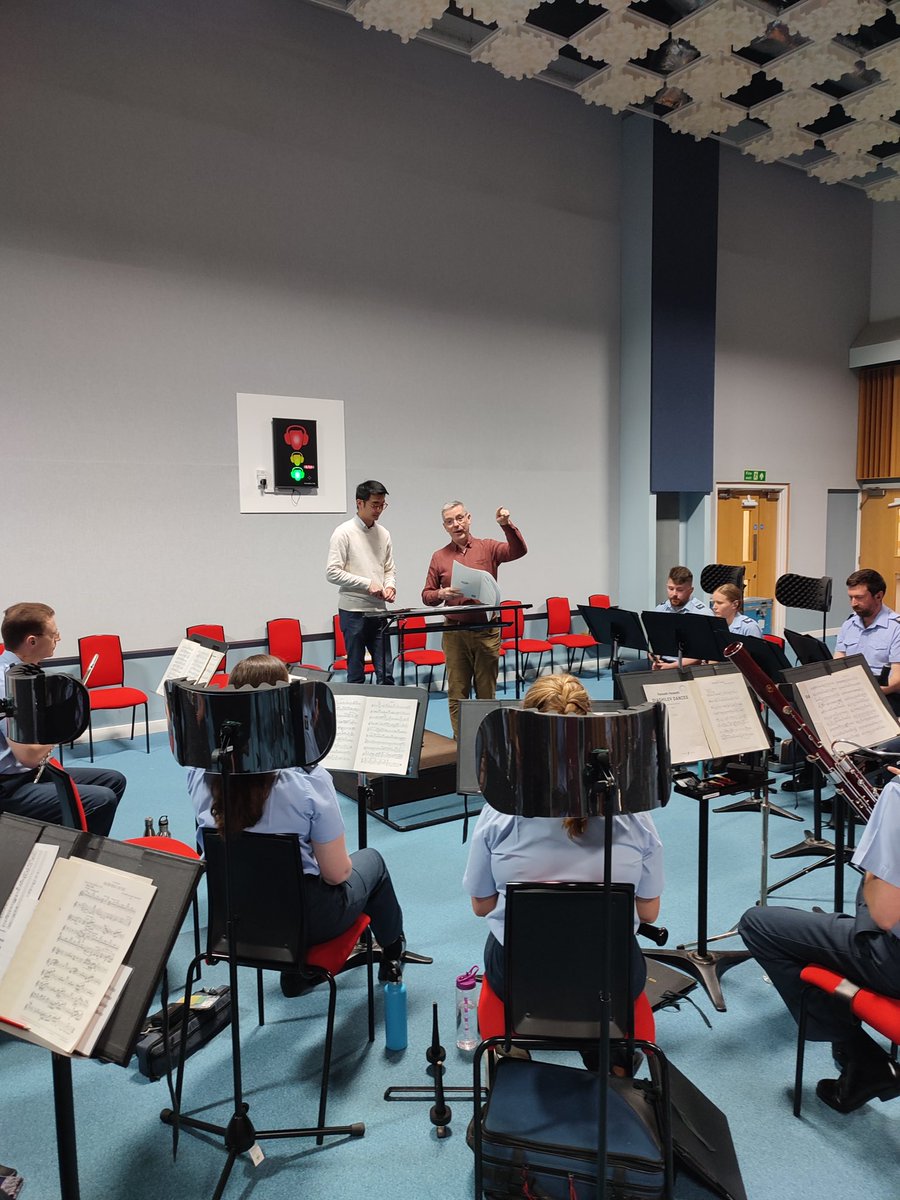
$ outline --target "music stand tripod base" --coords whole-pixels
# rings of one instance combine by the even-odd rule
[[[645,955],[653,960],[662,962],[688,974],[704,987],[715,1009],[720,1012],[727,1011],[720,983],[721,976],[732,967],[738,965],[751,957],[748,951],[721,951],[702,953],[697,950],[680,949],[670,950],[644,950]]]

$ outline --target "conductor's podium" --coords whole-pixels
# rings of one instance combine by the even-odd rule
[[[366,801],[368,812],[395,830],[405,831],[468,817],[467,799],[457,796],[457,746],[453,739],[425,729],[419,763],[419,775],[414,778],[373,775],[366,776],[369,790]],[[357,799],[359,794],[359,778],[355,773],[331,770],[336,789],[348,797]],[[414,804],[418,805],[418,811],[410,820],[400,823],[391,818],[391,809]],[[426,802],[436,797],[453,797],[452,812],[440,806],[439,816]]]

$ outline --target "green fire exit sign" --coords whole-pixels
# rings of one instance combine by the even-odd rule
[[[743,478],[745,482],[766,482],[766,470],[748,470],[743,471]]]

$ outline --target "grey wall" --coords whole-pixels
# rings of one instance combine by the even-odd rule
[[[887,320],[900,316],[900,202],[878,203],[873,206],[872,276],[870,315],[872,321]]]
[[[491,535],[497,506],[507,504],[529,541],[530,557],[502,572],[504,593],[537,603],[560,589],[578,598],[613,586],[616,471],[610,436],[617,371],[618,309],[617,123],[609,114],[536,83],[512,85],[495,73],[424,45],[408,45],[296,0],[134,0],[125,6],[109,0],[12,0],[0,10],[0,279],[0,396],[5,412],[6,557],[2,603],[37,596],[56,603],[66,654],[79,633],[119,629],[130,648],[172,644],[189,621],[222,620],[234,640],[261,636],[267,616],[301,614],[307,631],[329,629],[336,593],[323,579],[325,547],[339,516],[238,516],[235,392],[322,396],[344,401],[349,481],[381,476],[392,492],[388,518],[399,567],[398,602],[416,604],[431,552],[443,541],[439,505],[460,495],[473,511],[476,534]]]
[[[548,593],[619,592],[620,504],[635,504],[635,555],[623,548],[622,600],[653,594],[656,513],[626,439],[621,450],[629,484],[619,499],[619,121],[535,81],[517,83],[440,50],[363,30],[355,21],[295,0],[7,0],[0,9],[0,392],[4,421],[5,574],[0,606],[28,596],[55,602],[67,654],[80,633],[116,628],[131,648],[172,644],[188,622],[221,620],[231,639],[261,638],[267,616],[300,614],[307,632],[328,629],[336,595],[322,577],[328,535],[341,516],[239,516],[237,509],[235,392],[325,396],[345,402],[349,480],[380,475],[392,493],[386,522],[396,540],[400,603],[416,603],[431,552],[442,540],[439,504],[460,495],[474,512],[476,534],[491,534],[495,507],[508,504],[529,541],[530,555],[501,574],[504,593],[540,605]],[[864,195],[724,153],[721,173],[716,472],[721,479],[751,462],[792,485],[791,569],[817,575],[824,567],[826,488],[852,486],[856,385],[846,368],[846,346],[867,315],[870,214]]]
[[[849,345],[867,318],[869,299],[869,262],[871,203],[861,191],[842,186],[828,187],[784,166],[765,167],[765,189],[758,165],[730,150],[721,159],[716,401],[716,477],[719,482],[741,481],[744,468],[766,469],[768,483],[790,483],[789,571],[810,576],[825,575],[827,489],[855,487],[857,380],[846,364]]]

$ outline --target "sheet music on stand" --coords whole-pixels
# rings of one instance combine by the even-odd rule
[[[814,663],[784,671],[784,680],[793,685],[796,702],[808,724],[814,729],[820,741],[837,756],[849,752],[854,746],[873,747],[900,736],[900,727],[887,699],[862,655],[852,655],[844,658]]]
[[[327,684],[335,696],[337,727],[334,745],[320,765],[329,770],[417,778],[427,709],[428,693],[425,688],[363,684]]]
[[[677,765],[768,750],[769,743],[756,703],[742,674],[731,663],[715,663],[665,671],[634,673],[621,680],[628,704],[634,705],[648,701],[659,701],[665,703],[669,722],[669,743],[672,763]]]

